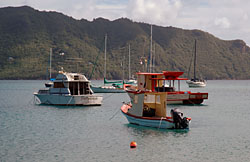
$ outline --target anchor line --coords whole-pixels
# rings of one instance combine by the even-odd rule
[[[105,100],[115,94],[113,93],[111,94],[102,100]]]
[[[117,112],[116,110],[116,112],[109,120],[113,119],[118,113],[120,110],[119,108]]]
[[[165,117],[161,117],[161,118],[158,128],[159,129],[161,125],[162,121],[162,119]]]
[[[72,95],[71,97],[67,104],[68,105],[71,101],[73,97]]]

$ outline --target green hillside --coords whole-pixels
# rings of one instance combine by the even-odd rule
[[[48,75],[49,57],[49,48],[53,49],[52,67],[54,76],[62,66],[67,72],[81,72],[89,76],[93,67],[95,62],[97,63],[92,79],[99,79],[103,77],[104,61],[104,37],[106,33],[108,37],[107,44],[107,79],[120,79],[124,76],[121,64],[125,56],[125,76],[127,79],[128,73],[128,46],[130,43],[131,51],[131,67],[133,73],[144,70],[145,66],[140,64],[140,59],[148,57],[150,49],[150,24],[134,22],[128,19],[123,18],[111,21],[101,18],[96,19],[92,21],[83,20],[77,20],[57,12],[41,12],[25,6],[23,7],[14,7],[0,8],[0,79],[46,79]],[[250,48],[241,40],[236,40],[228,41],[222,40],[206,32],[198,30],[188,30],[172,27],[163,27],[153,25],[153,46],[155,50],[155,72],[160,72],[163,70],[176,71],[174,70],[184,71],[187,76],[191,58],[194,52],[194,40],[197,39],[197,52],[198,72],[204,79],[250,79]]]

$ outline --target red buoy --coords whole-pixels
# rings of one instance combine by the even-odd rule
[[[136,148],[137,144],[135,141],[132,141],[130,144],[130,148]]]

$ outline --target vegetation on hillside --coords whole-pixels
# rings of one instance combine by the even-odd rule
[[[81,72],[85,74],[89,77],[95,62],[96,66],[92,79],[99,79],[103,77],[104,63],[104,37],[107,33],[107,79],[123,79],[123,69],[121,65],[125,65],[125,78],[128,78],[128,46],[130,43],[131,55],[131,68],[133,73],[145,70],[145,65],[139,62],[148,59],[150,47],[150,24],[134,22],[125,18],[118,19],[113,21],[101,18],[94,19],[93,21],[81,20],[77,20],[57,12],[41,12],[27,6],[22,7],[8,7],[0,9],[0,79],[45,79],[48,77],[49,57],[49,49],[53,48],[52,67],[54,76],[63,67],[65,71],[72,72]],[[153,25],[153,49],[155,52],[155,72],[161,72],[162,70],[175,71],[184,71],[187,78],[191,58],[194,52],[194,40],[197,39],[197,58],[198,66],[197,73],[206,79],[250,79],[250,48],[241,40],[226,41],[215,37],[209,33],[198,30],[187,30],[171,27],[164,27]]]

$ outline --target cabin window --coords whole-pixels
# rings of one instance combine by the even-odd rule
[[[136,94],[134,97],[134,103],[138,103],[138,96]]]
[[[78,95],[78,82],[70,82],[69,85],[69,87],[71,95]]]
[[[157,95],[156,98],[156,102],[157,104],[161,104],[161,102],[160,95]]]
[[[155,103],[155,95],[145,95],[144,98],[144,103]]]
[[[79,83],[80,89],[80,95],[84,94],[84,83],[82,82]]]
[[[80,87],[80,95],[86,94],[90,94],[89,93],[88,83],[86,82],[81,82],[79,83]]]
[[[79,76],[77,75],[75,75],[74,78],[74,80],[79,80]]]
[[[65,88],[64,84],[62,83],[64,82],[54,82],[54,88]]]

